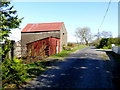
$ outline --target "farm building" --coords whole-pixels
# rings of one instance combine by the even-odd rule
[[[22,56],[28,56],[32,57],[41,56],[46,56],[47,54],[47,56],[55,54],[61,51],[62,51],[62,47],[67,44],[67,32],[65,26],[63,22],[60,22],[56,23],[43,23],[31,24],[27,24],[23,30],[21,32],[21,52]]]

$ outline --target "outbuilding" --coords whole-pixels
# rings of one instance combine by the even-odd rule
[[[22,56],[36,57],[38,56],[42,57],[43,56],[47,56],[52,55],[58,53],[63,50],[62,49],[63,45],[67,45],[67,31],[63,22],[59,22],[55,23],[43,23],[27,24],[23,30],[21,32],[21,52]]]
[[[44,57],[55,54],[59,52],[60,52],[60,39],[58,38],[53,37],[50,37],[46,38],[39,40],[29,43],[27,43],[27,53],[28,55],[26,56],[31,57]]]

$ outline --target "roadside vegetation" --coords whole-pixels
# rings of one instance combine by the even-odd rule
[[[59,58],[68,56],[70,53],[75,52],[75,51],[89,46],[85,45],[82,45],[74,43],[68,43],[68,45],[63,47],[63,49],[60,53],[53,55],[52,55],[48,58]]]
[[[21,64],[23,60],[19,59],[15,59],[11,60],[12,59],[7,59],[3,62],[2,69],[3,67],[2,83],[2,87],[5,88],[20,88],[25,84],[32,79],[37,77],[38,76],[46,70],[50,68],[48,67],[54,64],[53,63],[57,62],[62,59],[58,59],[62,57],[63,58],[64,58],[70,54],[71,53],[76,51],[77,50],[87,47],[86,45],[79,45],[75,43],[68,43],[68,45],[63,47],[63,51],[57,54],[51,56],[47,58],[42,59],[44,60],[39,60],[35,62],[25,64]],[[51,58],[55,58],[53,60],[49,59]]]
[[[0,23],[1,21],[0,32],[0,46],[1,44],[0,51],[1,59],[2,59],[1,61],[2,65],[0,65],[0,68],[2,68],[2,73],[0,73],[2,77],[0,77],[0,81],[1,79],[2,83],[0,83],[1,86],[0,89],[3,87],[10,86],[12,87],[14,82],[17,88],[21,83],[23,83],[25,78],[24,78],[26,75],[26,70],[25,72],[23,65],[19,62],[21,62],[21,60],[15,59],[12,57],[10,59],[9,55],[9,51],[13,49],[12,43],[13,44],[11,40],[8,39],[9,35],[11,32],[11,30],[13,30],[17,28],[19,28],[21,22],[23,18],[19,19],[17,13],[17,12],[11,4],[11,2],[6,0],[7,1],[2,1],[4,0],[0,1],[1,5],[0,6],[1,19]]]
[[[31,63],[25,64],[21,64],[22,62],[22,60],[18,59],[13,59],[12,61],[10,59],[6,60],[6,61],[1,64],[3,64],[2,67],[2,73],[3,71],[2,78],[2,87],[5,88],[21,88],[23,84],[24,84],[28,81],[38,76],[48,68],[46,67],[50,64],[49,61],[38,61]]]
[[[96,40],[91,44],[93,45],[97,48],[102,49],[111,49],[112,48],[112,44],[115,44],[116,46],[120,46],[120,38],[102,38],[98,40]]]

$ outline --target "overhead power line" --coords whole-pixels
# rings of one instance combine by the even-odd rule
[[[110,0],[107,8],[105,14],[99,27],[98,28],[98,32],[96,36],[97,36],[97,37],[99,41],[100,36],[100,32],[99,31],[103,24],[107,14],[109,10],[110,5],[112,0]]]
[[[104,16],[100,25],[98,29],[98,33],[99,31],[99,30],[103,24],[107,14],[109,10],[110,5],[112,0],[110,0],[107,8]]]

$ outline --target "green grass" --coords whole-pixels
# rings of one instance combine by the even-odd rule
[[[120,45],[114,45],[119,47],[120,47]]]
[[[25,79],[26,79],[26,82],[31,80],[31,79],[35,78],[45,71],[46,70],[50,68],[47,66],[51,65],[51,63],[57,62],[54,60],[45,60],[43,61],[37,61],[32,63],[24,64],[25,68],[26,66],[27,75]]]
[[[70,53],[75,52],[75,51],[83,48],[87,47],[89,46],[84,45],[80,45],[75,47],[71,50],[63,50],[59,53],[54,55],[52,55],[48,58],[54,58],[65,57],[69,55]]]
[[[47,66],[48,64],[49,66],[49,61],[39,61],[35,62],[26,64],[24,64],[26,68],[27,73],[26,80],[27,81],[32,80],[30,79],[34,78],[38,76],[46,70],[48,69]]]

